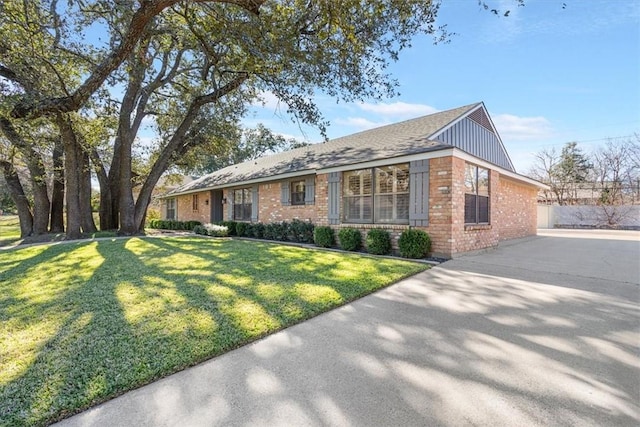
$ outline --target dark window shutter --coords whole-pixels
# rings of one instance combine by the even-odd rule
[[[251,213],[251,222],[257,222],[258,220],[258,196],[259,186],[255,184],[252,188],[252,199],[251,204],[252,202]]]
[[[429,212],[429,159],[410,162],[410,171],[409,184],[410,188],[409,213],[409,224],[412,226],[428,226]]]
[[[311,205],[315,203],[315,176],[310,176],[312,177],[307,177],[305,181],[305,204],[307,205]]]
[[[340,198],[340,190],[339,186],[340,180],[340,172],[329,173],[328,182],[328,220],[329,224],[339,224],[340,222],[339,211],[340,213],[340,206],[339,202]]]
[[[228,217],[229,221],[234,219],[234,214],[233,216],[234,211],[234,207],[233,190],[227,190],[227,201]]]
[[[283,206],[286,205],[290,205],[290,181],[286,181],[281,183],[281,203]]]

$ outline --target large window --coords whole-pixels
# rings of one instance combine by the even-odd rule
[[[489,224],[489,170],[470,164],[465,164],[465,224]]]
[[[290,205],[305,205],[305,179],[300,181],[291,181],[291,186]]]
[[[250,221],[251,217],[252,207],[252,192],[251,188],[246,188],[242,189],[238,189],[233,191],[233,219],[243,221]]]
[[[407,223],[409,218],[409,164],[398,165],[345,172],[343,178],[343,216],[345,222],[366,223]]]

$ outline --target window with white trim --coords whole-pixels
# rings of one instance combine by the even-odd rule
[[[305,190],[306,186],[305,184],[305,180],[301,180],[299,181],[291,181],[290,186],[291,186],[290,205],[305,205]]]
[[[407,224],[409,219],[409,163],[389,166],[344,172],[343,177],[343,221],[355,223],[390,223]]]
[[[242,189],[237,189],[233,191],[233,219],[241,221],[251,221],[252,205],[252,188],[244,188]]]
[[[170,198],[166,200],[166,218],[170,220],[175,220],[176,218],[176,199],[174,198]]]

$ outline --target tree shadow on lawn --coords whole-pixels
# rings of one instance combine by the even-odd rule
[[[257,419],[263,424],[352,425],[638,425],[640,390],[637,383],[637,325],[640,315],[637,305],[623,298],[554,285],[436,268],[425,274],[422,281],[409,281],[238,351],[152,386],[146,393],[129,397],[127,403],[137,409],[130,420],[133,424],[177,424],[242,425]],[[109,415],[118,410],[117,405],[107,405],[99,412],[77,419],[77,424],[89,419],[114,420]]]
[[[26,275],[35,268],[42,269],[49,281],[49,298],[40,302],[30,302],[15,296],[3,303],[2,316],[8,320],[10,315],[31,304],[27,314],[17,320],[15,332],[26,323],[43,319],[55,319],[50,330],[42,332],[42,338],[32,350],[34,357],[12,368],[17,372],[0,389],[0,424],[43,424],[69,415],[124,392],[258,338],[351,299],[353,290],[343,295],[331,280],[323,278],[335,265],[322,263],[323,272],[305,283],[299,283],[301,257],[289,254],[287,259],[272,245],[238,241],[236,245],[197,240],[130,239],[76,244],[71,248],[79,250],[91,246],[90,255],[77,256],[60,266],[56,258],[64,255],[64,247],[52,247],[7,271],[2,277],[18,274]],[[55,279],[70,275],[74,277],[69,283]],[[243,262],[232,254],[242,253]]]

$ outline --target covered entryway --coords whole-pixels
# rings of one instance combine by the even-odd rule
[[[215,223],[224,220],[223,203],[223,190],[212,190],[210,195],[211,203],[211,222]]]

